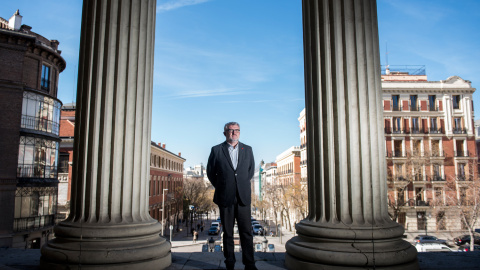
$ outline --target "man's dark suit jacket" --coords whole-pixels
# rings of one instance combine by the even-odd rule
[[[241,205],[251,205],[251,185],[250,181],[254,174],[254,159],[252,149],[251,147],[240,142],[238,144],[238,162],[236,171],[233,169],[233,165],[228,150],[229,144],[226,142],[212,147],[207,166],[207,175],[210,181],[215,188],[214,201],[218,206],[224,206],[222,207],[233,205],[236,191],[238,189],[239,203]]]

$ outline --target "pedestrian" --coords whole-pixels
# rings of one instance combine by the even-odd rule
[[[245,144],[239,142],[240,132],[240,125],[235,122],[230,122],[225,124],[223,133],[227,141],[212,147],[207,166],[207,175],[215,190],[213,202],[218,205],[220,212],[221,223],[223,230],[223,246],[226,268],[233,270],[236,262],[234,251],[234,243],[233,232],[235,221],[237,221],[242,251],[242,260],[246,270],[257,270],[254,259],[253,241],[253,237],[251,225],[251,180],[254,174],[255,165],[252,148]]]
[[[197,231],[195,230],[193,230],[193,243],[196,243],[198,235]]]

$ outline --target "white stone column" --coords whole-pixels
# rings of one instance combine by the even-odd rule
[[[84,0],[83,6],[76,115],[70,216],[54,228],[55,238],[42,248],[41,268],[46,269],[163,269],[171,264],[170,244],[159,235],[162,226],[148,214],[148,189],[150,151],[153,65],[156,0]]]
[[[375,0],[303,0],[303,14],[306,102],[309,214],[307,218],[296,225],[298,235],[286,243],[286,265],[288,269],[344,269],[348,268],[385,269],[418,269],[415,247],[402,239],[404,228],[391,220],[388,214],[387,203],[386,169],[379,53],[378,31]]]

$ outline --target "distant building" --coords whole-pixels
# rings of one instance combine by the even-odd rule
[[[299,183],[301,178],[300,163],[300,151],[301,153],[300,147],[296,146],[292,146],[276,157],[275,163],[277,164],[277,178],[276,180],[278,185],[290,185],[294,183]]]
[[[0,206],[0,247],[29,248],[39,248],[53,236],[52,231],[56,219],[58,186],[57,171],[58,162],[60,109],[62,104],[57,98],[59,74],[65,69],[66,63],[58,49],[59,41],[51,40],[31,31],[32,27],[22,24],[22,17],[18,10],[7,20],[0,17],[0,152]]]
[[[195,179],[205,181],[206,184],[208,181],[205,168],[202,163],[198,165],[196,165],[193,167],[185,168],[183,172],[184,176],[184,179]]]
[[[59,148],[58,177],[59,184],[58,185],[58,209],[57,220],[63,220],[68,216],[69,212],[71,183],[72,179],[73,146],[75,123],[75,103],[64,104],[61,109],[60,126],[60,138],[61,140]]]
[[[382,78],[385,138],[390,210],[393,215],[398,217],[397,221],[409,231],[431,231],[460,230],[464,229],[456,207],[448,204],[449,198],[460,200],[467,195],[468,182],[477,181],[478,175],[476,161],[478,161],[475,137],[472,96],[475,90],[471,86],[471,82],[456,76],[440,81],[428,81],[424,71],[416,68],[417,72],[413,73],[408,71],[397,72],[387,70]]]
[[[181,153],[175,154],[167,150],[165,144],[151,142],[150,174],[149,209],[150,216],[162,223],[162,208],[164,212],[164,230],[168,229],[169,225],[177,226],[178,219],[183,218],[183,175],[185,158],[181,157]]]
[[[305,107],[300,113],[300,115],[298,119],[299,123],[300,131],[300,161],[301,179],[301,183],[306,185],[307,183],[307,156],[306,147],[307,143],[306,132],[306,126]]]

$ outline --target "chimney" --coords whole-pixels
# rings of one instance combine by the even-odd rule
[[[158,146],[161,147],[162,147],[161,143],[159,141]]]
[[[178,156],[181,157],[181,152],[180,153],[179,151]]]
[[[162,147],[163,148],[165,149],[166,145],[167,144],[163,144]]]
[[[22,24],[22,17],[19,13],[19,12],[18,8],[14,15],[9,19],[9,28],[16,31],[20,30],[20,28]]]

